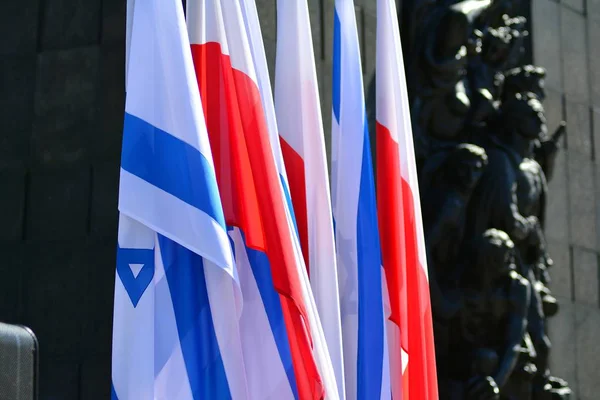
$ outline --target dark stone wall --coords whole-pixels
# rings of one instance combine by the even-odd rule
[[[110,395],[110,353],[117,216],[118,172],[124,103],[124,52],[125,0],[21,0],[0,2],[0,320],[30,326],[37,335],[40,343],[41,399],[108,399]]]

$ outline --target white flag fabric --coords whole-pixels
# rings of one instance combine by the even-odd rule
[[[121,400],[142,399],[246,398],[246,382],[238,324],[242,299],[216,183],[214,167],[197,87],[181,2],[177,0],[150,0],[135,2],[132,20],[119,198],[120,215],[115,290],[112,365],[112,398]]]
[[[383,260],[389,291],[391,311],[389,337],[391,377],[393,398],[437,399],[438,395],[430,298],[417,175],[407,90],[395,0],[377,0],[376,118],[377,140],[377,193]]]
[[[386,363],[385,323],[382,287],[382,269],[373,171],[364,97],[361,62],[354,4],[353,0],[336,0],[334,14],[333,73],[332,103],[333,107],[332,130],[332,197],[338,267],[347,399],[389,399],[391,395],[389,384],[389,367]]]
[[[266,344],[273,335],[281,360],[261,358],[262,366],[247,367],[248,374],[257,375],[250,385],[253,398],[290,398],[290,388],[298,398],[319,399],[324,393],[331,394],[330,385],[335,392],[335,380],[305,269],[301,264],[300,249],[296,244],[292,218],[283,189],[286,185],[285,172],[270,140],[274,118],[272,107],[261,91],[269,84],[256,76],[256,68],[262,77],[267,65],[255,67],[259,56],[254,54],[257,48],[256,31],[260,35],[255,8],[235,0],[207,1],[188,1],[188,23],[193,55],[211,142],[227,223],[235,229],[236,256],[248,255],[248,277],[255,276],[272,331],[257,335],[251,334],[251,325],[245,326],[243,342],[247,336],[260,336]],[[245,354],[263,355],[259,346],[245,347]],[[287,384],[283,381],[280,367],[282,363],[289,380]],[[271,300],[274,290],[280,301],[279,308]],[[260,285],[266,277],[271,278],[271,287]],[[266,388],[275,382],[277,391],[267,392]],[[250,32],[252,20],[257,23]],[[262,274],[270,268],[270,276]],[[238,262],[241,277],[243,266]],[[256,312],[261,312],[257,301]],[[242,291],[246,283],[242,280]],[[247,13],[254,10],[253,16]]]
[[[277,5],[277,44],[275,82],[275,108],[282,151],[290,186],[293,205],[303,254],[334,370],[340,398],[345,398],[344,371],[336,259],[328,175],[318,87],[308,9],[306,0],[278,0]]]

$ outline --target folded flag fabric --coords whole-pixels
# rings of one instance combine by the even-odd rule
[[[242,301],[238,277],[234,264],[217,187],[214,167],[197,87],[181,3],[177,0],[136,1],[132,16],[119,200],[120,213],[115,290],[112,368],[112,399],[176,398],[180,399],[223,398],[232,397],[231,386],[244,377],[238,322]]]
[[[248,373],[261,374],[256,383],[252,382],[254,398],[264,398],[265,381],[270,379],[280,383],[274,388],[281,391],[268,398],[290,398],[290,391],[296,391],[299,399],[319,399],[328,391],[327,384],[331,362],[318,334],[320,323],[311,303],[311,293],[298,265],[298,252],[294,244],[294,233],[282,186],[281,175],[278,171],[258,83],[242,10],[246,8],[236,0],[188,1],[188,23],[196,71],[208,127],[209,137],[217,171],[217,179],[224,206],[227,225],[235,228],[237,232],[236,256],[245,249],[248,255],[255,254],[256,258],[249,257],[249,266],[257,279],[257,269],[269,268],[273,287],[279,297],[281,310],[266,310],[271,317],[271,328],[278,348],[280,361],[287,374],[287,384],[282,383],[280,368],[274,360],[269,361],[270,366]],[[281,339],[281,331],[272,321],[276,317],[284,322],[287,343]],[[263,357],[256,347],[249,359]],[[266,287],[260,292],[266,309],[265,296],[267,292]],[[277,372],[276,379],[270,376],[271,369]],[[293,369],[288,368],[290,357]]]
[[[428,278],[415,158],[407,91],[395,2],[391,0],[377,0],[376,116],[377,162],[377,194],[382,252],[387,286],[389,290],[391,313],[388,334],[392,388],[392,398],[417,399],[437,399],[438,395]]]
[[[364,98],[361,62],[354,4],[353,0],[336,0],[334,14],[333,70],[332,167],[332,198],[337,255],[344,356],[346,399],[389,399],[391,395],[389,384],[389,365],[387,361],[383,296],[382,291],[382,269],[373,172]]]
[[[303,254],[334,370],[340,398],[345,398],[344,371],[336,259],[327,164],[317,78],[307,2],[303,0],[279,0],[277,4],[277,42],[275,84],[275,107],[282,151],[290,186],[293,205]]]

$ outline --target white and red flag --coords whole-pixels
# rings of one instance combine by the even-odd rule
[[[388,338],[393,398],[428,400],[438,398],[431,309],[425,248],[413,141],[405,75],[396,8],[394,0],[377,0],[377,29],[376,92],[377,188],[378,208],[383,260],[390,300],[391,314],[388,329]]]
[[[334,370],[340,397],[344,399],[344,371],[336,257],[333,229],[333,222],[323,128],[313,47],[308,8],[306,0],[280,0],[277,4],[277,44],[275,82],[275,106],[281,146],[289,181],[293,205],[303,254]]]
[[[256,74],[254,51],[257,44],[249,42],[247,22],[248,5],[238,0],[188,0],[188,27],[198,82],[200,89],[225,217],[234,246],[244,300],[241,325],[249,398],[278,398],[321,399],[324,395],[336,397],[335,378],[305,270],[303,266],[283,188],[285,171],[278,168],[269,136],[271,121],[266,119],[263,95],[264,82],[259,83]],[[259,332],[261,326],[271,327]]]

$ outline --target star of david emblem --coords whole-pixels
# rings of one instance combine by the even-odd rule
[[[122,248],[118,245],[117,256],[117,272],[130,298],[134,307],[136,307],[140,299],[152,281],[154,274],[155,267],[154,262],[154,249],[140,249]]]

